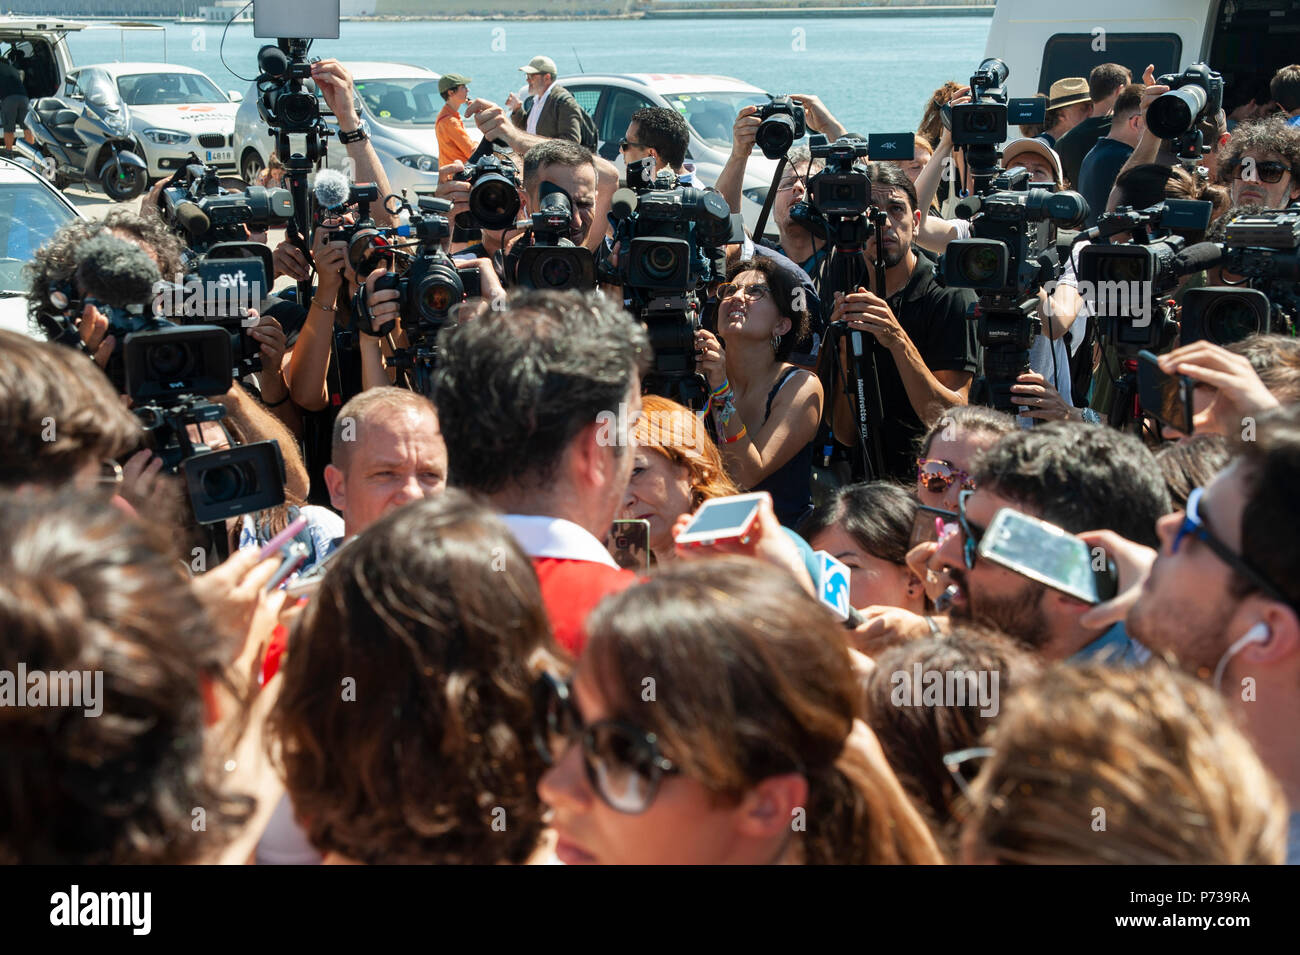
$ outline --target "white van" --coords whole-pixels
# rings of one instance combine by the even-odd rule
[[[1293,0],[1093,0],[1068,6],[1039,0],[998,0],[992,19],[984,56],[1001,58],[1009,67],[1008,92],[1012,97],[1047,93],[1053,81],[1066,77],[1087,77],[1093,67],[1109,61],[1127,66],[1139,81],[1147,64],[1154,64],[1156,75],[1179,72],[1195,62],[1206,62],[1222,75],[1228,88],[1271,76],[1279,68],[1299,60],[1300,22]]]

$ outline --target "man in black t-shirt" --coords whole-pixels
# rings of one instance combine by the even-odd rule
[[[1080,171],[1077,190],[1087,201],[1089,209],[1088,227],[1095,226],[1099,216],[1105,213],[1111,190],[1119,173],[1141,138],[1145,120],[1141,105],[1143,84],[1129,84],[1117,97],[1110,130],[1106,137],[1100,138],[1084,159]]]
[[[872,336],[879,344],[877,364],[883,417],[881,429],[885,473],[874,476],[910,481],[915,477],[915,444],[928,425],[939,419],[946,408],[966,403],[979,362],[974,323],[968,317],[976,298],[971,290],[940,287],[931,261],[917,254],[911,244],[920,219],[914,187],[900,168],[891,163],[869,163],[867,171],[873,186],[873,203],[889,215],[885,233],[886,297],[861,289],[847,295],[836,294],[832,321],[846,321],[848,329],[864,331],[868,347]],[[833,396],[833,421],[837,438],[847,444],[857,444],[856,415],[842,388],[826,381],[824,372],[824,384]],[[847,342],[840,342],[840,375],[848,375]],[[876,238],[870,239],[863,252],[868,262],[875,260]]]

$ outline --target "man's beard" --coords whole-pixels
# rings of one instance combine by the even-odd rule
[[[949,576],[963,590],[966,600],[953,606],[949,614],[953,619],[992,627],[1034,649],[1040,649],[1051,641],[1052,635],[1041,605],[1044,588],[1040,585],[1029,583],[1013,596],[994,598],[984,594],[977,597],[973,594],[966,573],[950,568]]]
[[[1211,673],[1233,636],[1227,633],[1228,622],[1235,610],[1235,603],[1208,617],[1201,609],[1180,605],[1170,606],[1151,592],[1144,592],[1128,613],[1124,624],[1128,634],[1158,655],[1172,654],[1185,670],[1205,678]]]

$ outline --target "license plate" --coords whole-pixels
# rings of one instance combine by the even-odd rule
[[[206,163],[220,163],[233,164],[233,149],[219,149],[215,150],[207,150],[206,155]]]

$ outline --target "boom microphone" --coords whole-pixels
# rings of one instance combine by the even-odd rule
[[[175,220],[185,231],[192,241],[196,241],[202,238],[208,231],[211,225],[210,219],[195,202],[181,202],[175,206],[174,215]]]
[[[1221,245],[1211,242],[1202,242],[1188,246],[1174,257],[1174,267],[1179,275],[1193,274],[1217,265],[1223,259],[1223,249]]]
[[[74,280],[82,295],[110,307],[124,308],[147,305],[153,300],[155,285],[162,280],[158,268],[149,255],[138,245],[115,236],[105,234],[92,238],[83,244],[77,257]]]
[[[322,209],[335,209],[345,205],[348,201],[350,193],[350,182],[345,174],[337,170],[326,168],[316,172],[313,183],[313,191],[317,202]]]

